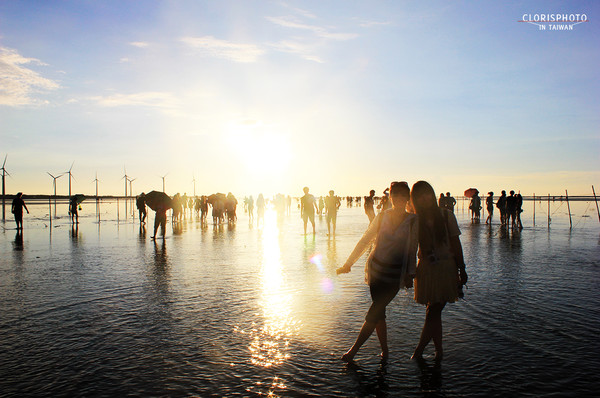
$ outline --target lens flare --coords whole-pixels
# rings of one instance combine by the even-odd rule
[[[323,277],[321,281],[321,288],[323,292],[329,294],[333,292],[333,283],[331,279],[324,275],[325,273],[325,268],[322,262],[322,256],[319,252],[311,257],[310,256],[309,261],[317,266],[317,268],[322,275],[323,273]]]

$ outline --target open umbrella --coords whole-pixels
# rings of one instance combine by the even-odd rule
[[[74,199],[77,204],[79,204],[85,200],[85,195],[81,194],[76,194],[71,198],[75,198]]]
[[[167,209],[172,207],[172,199],[168,195],[163,192],[155,191],[151,191],[145,195],[145,201],[148,207],[155,211],[160,207],[163,207]]]
[[[468,198],[472,198],[474,195],[479,193],[479,191],[475,188],[470,188],[464,191],[464,196]]]

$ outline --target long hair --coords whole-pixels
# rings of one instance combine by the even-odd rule
[[[427,181],[418,181],[413,186],[411,192],[411,201],[416,212],[419,217],[419,243],[425,252],[430,252],[434,247],[434,242],[442,242],[446,241],[447,237],[445,222],[438,204],[434,189]],[[428,225],[433,224],[433,229]]]

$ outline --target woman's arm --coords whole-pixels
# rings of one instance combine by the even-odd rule
[[[370,246],[375,239],[378,231],[381,220],[381,212],[373,221],[369,226],[359,241],[354,249],[351,253],[343,266],[336,269],[336,274],[346,273],[350,272],[352,266],[362,255]]]
[[[450,239],[450,246],[458,268],[461,282],[464,286],[467,282],[468,277],[466,272],[462,246],[460,241],[459,236],[451,236]]]

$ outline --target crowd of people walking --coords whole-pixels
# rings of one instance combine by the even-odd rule
[[[362,204],[369,223],[365,232],[342,266],[336,269],[337,274],[348,273],[365,252],[369,252],[365,267],[365,280],[369,287],[372,302],[366,313],[365,320],[352,347],[341,356],[344,361],[352,362],[362,346],[375,330],[381,347],[381,358],[386,361],[389,356],[386,317],[386,307],[402,288],[414,288],[414,300],[426,307],[424,324],[413,354],[413,359],[422,360],[426,348],[432,341],[435,349],[435,361],[439,363],[443,359],[442,312],[447,304],[455,302],[463,296],[462,289],[468,280],[460,239],[460,230],[455,215],[456,199],[448,192],[437,197],[432,186],[424,181],[419,181],[410,188],[406,182],[394,182],[377,197],[374,189],[365,197],[346,197],[347,205]],[[234,225],[238,220],[237,211],[238,200],[231,192],[189,197],[178,193],[172,197],[160,192],[153,191],[147,194],[142,193],[135,199],[140,226],[146,225],[148,207],[155,211],[152,240],[157,238],[159,230],[164,238],[167,225],[167,211],[172,208],[171,222],[176,225],[189,215],[197,217],[203,225],[207,225],[208,212],[210,208],[214,227],[224,224]],[[331,189],[328,196],[315,198],[308,187],[303,187],[303,196],[297,199],[305,236],[310,221],[313,235],[316,234],[315,215],[326,216],[327,236],[335,236],[337,226],[337,215],[341,206],[341,199]],[[504,190],[496,200],[490,191],[484,201],[487,212],[486,224],[492,224],[494,208],[498,209],[502,226],[522,228],[521,217],[523,197],[512,189],[508,196]],[[260,193],[255,200],[253,196],[243,197],[243,208],[251,225],[264,223],[265,209],[269,201]],[[292,197],[277,194],[270,202],[278,215],[291,214]],[[482,205],[478,190],[471,188],[469,206],[472,222],[480,222]],[[23,228],[23,210],[29,212],[20,192],[13,201],[12,208],[18,230]],[[76,195],[69,199],[69,214],[74,225],[78,223],[78,210],[83,197]]]

